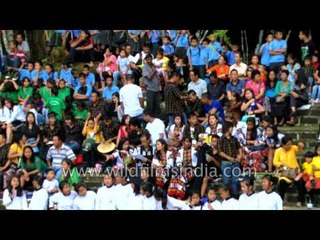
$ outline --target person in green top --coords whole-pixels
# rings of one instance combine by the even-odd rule
[[[64,101],[59,97],[58,96],[58,87],[56,86],[54,86],[51,91],[52,96],[49,97],[45,102],[45,107],[47,107],[49,111],[50,112],[54,112],[57,116],[57,120],[62,121],[63,117],[63,110],[66,109],[66,106]]]
[[[19,86],[18,95],[18,100],[20,104],[23,104],[27,99],[28,98],[32,98],[33,94],[33,89],[30,85],[31,80],[27,77],[24,77],[22,81],[22,86]]]
[[[62,172],[60,176],[58,178],[59,183],[63,181],[68,181],[68,183],[72,186],[73,186],[81,181],[80,175],[79,174],[77,170],[77,168],[73,167],[73,163],[70,159],[64,158],[66,159],[62,160],[61,165]]]
[[[72,112],[74,116],[75,119],[78,120],[82,121],[86,121],[88,114],[88,112],[86,108],[86,104],[83,102],[77,102],[75,107],[74,107]]]
[[[18,104],[18,89],[19,87],[15,81],[11,80],[6,78],[2,83],[0,86],[0,96],[2,96],[5,98],[11,99],[14,103],[14,104]]]
[[[67,96],[71,96],[71,91],[69,87],[67,86],[66,85],[66,81],[64,79],[60,79],[58,84],[59,90],[58,97],[59,97],[64,100],[65,100]]]
[[[27,187],[32,187],[32,179],[37,175],[39,175],[47,169],[47,164],[38,157],[35,154],[31,146],[25,146],[23,150],[23,154],[20,160],[20,170],[19,170],[21,175],[20,178],[21,186],[25,189],[29,188]]]
[[[55,80],[53,79],[48,79],[47,82],[46,86],[41,87],[39,92],[44,102],[46,103],[48,99],[52,94],[51,93],[52,88],[55,86],[56,86]]]

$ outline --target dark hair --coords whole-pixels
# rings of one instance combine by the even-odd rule
[[[23,197],[23,188],[21,186],[20,177],[19,175],[15,175],[11,177],[8,181],[8,187],[7,187],[10,194],[12,194],[13,186],[12,188],[11,182],[13,178],[17,178],[19,183],[19,185],[16,189],[17,193],[17,196],[21,197],[22,195]]]
[[[144,110],[144,115],[148,115],[153,118],[155,118],[155,116],[154,112],[148,110]]]
[[[83,69],[87,69],[90,70],[90,66],[87,64],[86,63],[83,67]]]
[[[234,123],[228,122],[224,122],[224,124],[222,126],[222,133],[224,134],[228,132],[231,127],[232,129],[234,125],[232,124]]]
[[[5,140],[6,138],[6,133],[5,132],[1,132],[0,130],[0,136],[2,136]]]
[[[254,186],[254,182],[255,178],[254,177],[246,176],[241,179],[239,179],[241,183],[243,183],[247,186],[249,187],[250,186],[254,187],[252,186]]]
[[[21,132],[19,132],[13,135],[13,143],[15,143],[19,144],[19,141],[22,140],[23,136],[27,136]]]
[[[37,182],[41,187],[45,179],[44,177],[40,175],[36,175],[33,179],[34,182]]]
[[[289,71],[287,70],[281,70],[280,72],[281,74],[284,73],[288,76],[289,75]]]
[[[59,90],[59,88],[55,85],[54,85],[51,90],[52,95],[57,96],[58,96]]]
[[[68,185],[70,186],[71,185],[67,182],[69,181],[64,180],[59,183],[59,188],[62,193],[64,187]]]
[[[63,171],[63,173],[67,173],[64,175],[64,180],[69,181],[69,180],[71,177],[71,171],[73,168],[73,163],[70,159],[66,158],[64,158],[61,163],[65,162],[70,168],[71,169],[67,171]]]
[[[30,146],[25,146],[23,150],[23,154],[21,159],[22,161],[22,162],[26,163],[26,159],[27,160],[24,154],[25,150],[28,149],[32,152],[32,154],[30,158],[31,163],[34,163],[35,159],[35,154],[32,147]]]
[[[62,136],[59,134],[55,134],[51,137],[54,138],[55,137],[59,138],[60,141],[62,141]]]
[[[192,94],[192,95],[196,95],[196,92],[193,90],[189,90],[187,94],[189,95]]]
[[[180,74],[176,71],[172,71],[169,76],[169,80],[170,79],[176,76],[180,77]]]
[[[307,151],[304,156],[304,158],[313,158],[315,155],[316,154],[310,151]]]
[[[151,193],[150,194],[152,197],[153,193],[153,189],[154,185],[150,182],[142,182],[140,186],[141,189],[145,192]]]
[[[75,190],[79,195],[79,190],[82,186],[83,187],[87,190],[88,190],[87,184],[83,182],[78,182],[80,183],[75,184]]]
[[[113,96],[117,96],[115,97],[119,98],[119,94],[120,93],[116,92],[111,95]]]
[[[231,75],[234,71],[235,72],[238,74],[238,71],[236,69],[232,69],[230,72]]]
[[[150,58],[152,59],[152,57],[153,59],[152,54],[151,55],[150,53],[146,55],[145,58],[145,59]]]
[[[292,142],[293,141],[292,138],[288,136],[284,136],[282,139],[281,143],[283,144],[281,145],[286,145],[290,140]]]
[[[254,79],[256,75],[261,75],[260,71],[259,70],[255,70],[255,68],[251,73],[251,79]]]
[[[315,152],[317,155],[317,150],[320,146],[320,143],[317,143],[315,147]]]
[[[269,115],[265,116],[263,116],[262,121],[264,121],[271,124],[273,123],[273,120],[271,116]]]
[[[124,143],[128,141],[129,143],[129,139],[127,138],[121,138],[120,143],[119,141],[118,149],[121,151],[123,147],[123,145],[126,144]]]
[[[267,180],[272,183],[273,187],[274,186],[277,184],[278,180],[278,178],[269,174],[265,174],[262,178],[263,181],[263,179]]]
[[[246,89],[245,90],[245,95],[246,93],[246,92],[250,91],[253,96],[253,98],[255,98],[255,94],[253,90],[254,89],[248,88]],[[248,101],[245,97],[245,102],[248,102],[249,100]]]
[[[140,123],[139,119],[135,118],[131,118],[130,121],[130,125],[134,126],[135,127],[140,127]]]
[[[304,61],[308,60],[311,61],[311,57],[312,56],[308,55],[304,57]]]
[[[164,144],[164,151],[166,152],[168,150],[168,146],[167,142],[163,139],[159,139],[155,142],[160,142],[163,146]],[[157,149],[156,152],[156,154],[155,154],[158,159],[160,159],[160,153]]]
[[[204,93],[200,96],[203,98],[209,99],[210,100],[211,99],[209,94],[207,93],[208,92]]]
[[[49,172],[53,172],[55,175],[55,172],[53,168],[48,168],[47,170],[46,168],[45,174],[46,172],[46,176]]]
[[[309,31],[307,30],[300,30],[300,33],[306,36],[307,37],[309,37]]]
[[[192,36],[191,38],[191,42],[193,40],[199,41],[197,37],[196,36]]]
[[[162,189],[158,187],[154,190],[154,196],[156,200],[161,201],[161,203],[163,210],[166,210],[167,209],[167,205],[168,197],[166,192]]]
[[[121,120],[121,125],[124,126],[125,126],[125,122],[128,117],[130,117],[130,115],[127,114],[123,115],[123,116]],[[131,120],[131,119],[130,118],[130,120]]]
[[[193,68],[189,71],[191,72],[195,73],[193,74],[199,76],[199,70],[195,68]]]
[[[217,78],[217,74],[216,71],[212,71],[210,75],[210,79],[211,77],[216,78]]]
[[[249,117],[246,122],[246,124],[250,122],[253,123],[253,127],[254,126],[251,132],[250,137],[251,140],[255,140],[257,137],[257,130],[256,121],[254,117]]]
[[[273,131],[273,136],[271,138],[275,141],[273,142],[277,143],[279,142],[278,135],[278,129],[276,125],[271,124],[266,128],[271,128]]]

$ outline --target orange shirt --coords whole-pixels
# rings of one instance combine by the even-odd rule
[[[228,65],[224,65],[223,67],[218,64],[219,65],[216,65],[212,67],[207,70],[208,72],[212,72],[215,71],[217,75],[217,77],[223,80],[226,80],[227,79],[229,75],[229,71],[230,67]]]

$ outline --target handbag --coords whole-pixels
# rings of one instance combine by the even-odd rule
[[[285,169],[280,169],[279,172],[280,177],[285,177],[291,180],[295,179],[296,175],[297,177],[298,172],[298,168],[287,168]]]

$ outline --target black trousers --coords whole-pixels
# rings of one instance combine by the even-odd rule
[[[295,186],[296,185],[298,192],[298,197],[297,201],[303,203],[305,202],[305,193],[306,191],[305,187],[305,183],[302,178],[298,181],[294,181]],[[284,180],[280,180],[279,183],[278,188],[278,192],[282,199],[283,201],[285,197],[285,193],[290,184],[288,183]]]
[[[71,47],[70,50],[69,57],[69,61],[72,63],[76,62],[74,61],[78,61],[85,62],[94,61],[94,50],[92,49],[84,51],[78,51],[74,48]]]
[[[147,105],[146,109],[154,113],[158,116],[160,113],[160,94],[159,92],[155,92],[147,90]]]

